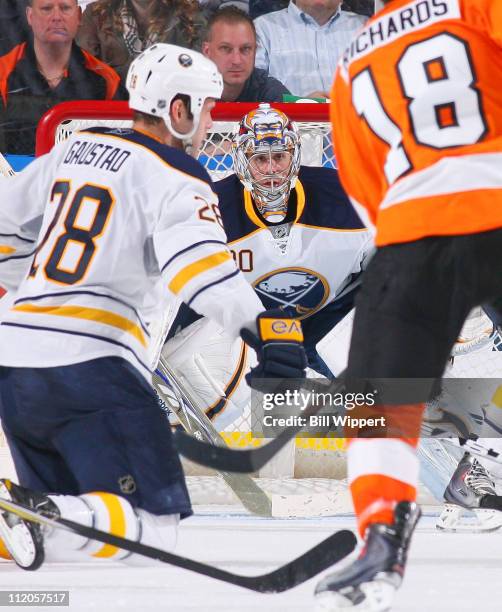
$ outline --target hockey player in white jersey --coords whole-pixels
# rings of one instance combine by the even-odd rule
[[[234,263],[223,229],[213,220],[218,213],[217,199],[206,171],[182,149],[196,149],[211,122],[211,108],[222,93],[222,78],[214,64],[197,52],[161,43],[146,50],[132,63],[126,82],[134,115],[133,129],[96,128],[75,134],[2,186],[0,284],[16,295],[0,326],[0,416],[22,487],[5,480],[0,481],[0,495],[135,540],[169,549],[175,545],[177,521],[192,512],[179,459],[172,445],[170,428],[150,386],[150,323],[158,318],[174,295],[238,337],[241,327],[256,331],[255,320],[264,307]],[[5,513],[0,513],[0,535],[13,559],[24,569],[37,569],[50,551],[80,550],[83,554],[116,560],[128,556],[123,550],[63,532],[49,531]],[[275,348],[271,359],[268,344],[255,337],[261,358],[254,375],[274,374],[278,366],[284,375],[302,377],[305,360],[302,345],[292,340]],[[258,336],[264,317],[258,317]]]
[[[301,142],[297,128],[284,113],[263,103],[242,118],[233,139],[234,174],[215,183],[221,217],[217,219],[224,227],[234,259],[265,308],[278,308],[301,319],[309,368],[331,378],[334,372],[319,354],[316,346],[352,308],[361,273],[372,249],[372,238],[348,200],[339,182],[337,170],[326,167],[301,166]],[[232,341],[222,329],[207,321],[193,321],[195,316],[182,306],[172,330],[184,329],[165,344],[163,354],[193,396],[198,398],[219,431],[238,419],[249,400],[249,392],[242,374],[253,358],[241,343]]]

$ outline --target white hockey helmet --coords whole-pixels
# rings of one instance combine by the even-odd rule
[[[175,45],[159,43],[151,46],[133,60],[129,68],[126,81],[126,87],[129,93],[129,104],[131,108],[149,115],[161,117],[169,130],[175,137],[185,141],[191,139],[198,129],[202,107],[207,98],[220,99],[223,89],[222,76],[213,62],[198,52]],[[170,110],[173,99],[180,94],[190,97],[190,110],[193,116],[193,126],[191,132],[184,134],[179,133],[173,128],[170,117]]]
[[[235,172],[247,191],[250,191],[260,213],[265,217],[286,216],[289,194],[296,182],[300,166],[301,143],[296,125],[282,112],[272,107],[267,103],[261,103],[258,107],[244,116],[240,122],[233,139],[232,147]],[[281,171],[274,174],[259,170],[258,163],[265,161],[264,166],[271,169],[274,156],[284,159],[284,166]]]

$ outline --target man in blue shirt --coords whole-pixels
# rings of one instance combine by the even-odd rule
[[[321,97],[328,98],[338,60],[354,35],[367,20],[364,16],[341,10],[341,0],[291,0],[286,8],[258,17],[255,22],[258,39],[258,47],[256,57],[256,66],[267,71],[271,77],[280,76],[282,82],[295,95],[309,97]]]

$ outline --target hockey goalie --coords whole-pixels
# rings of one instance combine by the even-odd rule
[[[296,125],[282,112],[265,103],[243,116],[232,141],[235,173],[216,183],[214,187],[219,199],[219,211],[201,210],[201,215],[211,217],[224,228],[236,263],[267,309],[279,308],[301,320],[308,363],[312,373],[330,377],[334,374],[315,347],[352,308],[360,277],[372,250],[372,237],[359,218],[340,185],[336,168],[303,166],[301,154],[302,143]],[[249,391],[244,375],[256,357],[242,342],[232,342],[225,332],[206,320],[197,319],[198,315],[186,305],[180,305],[161,355],[186,391],[205,411],[217,430],[249,430]]]

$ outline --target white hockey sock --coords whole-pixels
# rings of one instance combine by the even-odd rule
[[[86,526],[92,526],[93,520],[92,509],[80,497],[65,495],[47,495],[55,503],[59,510],[62,518],[69,519],[80,523]],[[44,539],[47,551],[57,551],[61,549],[79,550],[88,542],[87,538],[65,530],[54,529],[46,532]]]
[[[136,509],[136,513],[140,521],[141,533],[140,543],[169,551],[173,551],[177,542],[177,529],[180,518],[179,514],[163,515],[158,516],[141,509]],[[153,563],[161,563],[137,554],[132,554],[123,560],[130,565],[150,565]]]
[[[128,501],[121,497],[110,493],[96,492],[80,496],[50,495],[50,499],[57,505],[62,517],[129,539],[172,551],[176,543],[179,515],[156,516],[142,509],[134,509]],[[136,565],[153,562],[113,546],[83,537],[65,530],[53,529],[45,533],[45,542],[48,559],[63,560],[65,551],[74,553],[68,556],[68,560],[75,560],[75,550],[81,554],[102,559],[123,560]]]

